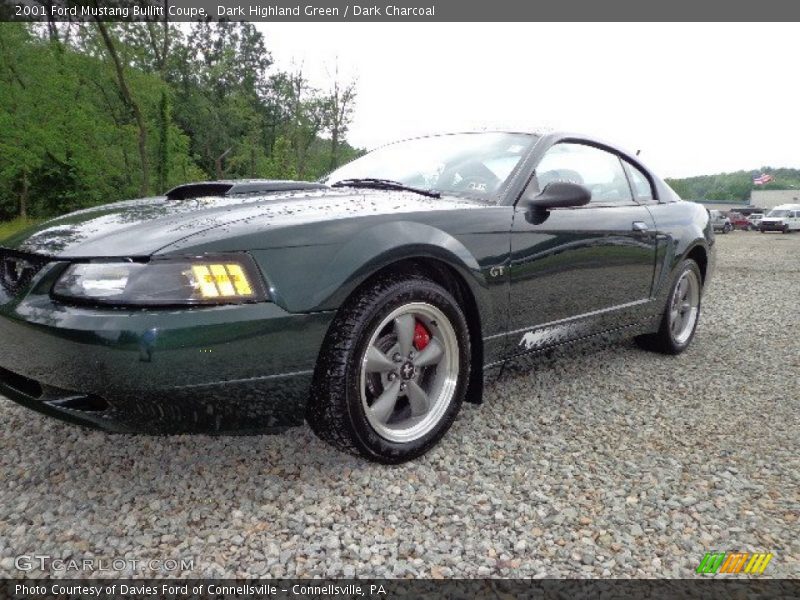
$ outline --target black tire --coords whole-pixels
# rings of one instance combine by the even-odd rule
[[[764,228],[760,228],[759,230],[761,234],[765,233],[765,229]]]
[[[732,229],[730,225],[728,224],[726,224],[723,228],[723,232],[724,234],[728,234],[731,230]]]
[[[783,229],[783,233],[785,234],[789,234],[790,233],[790,229],[788,225],[784,225]]]
[[[435,446],[448,430],[457,416],[466,394],[470,371],[470,336],[465,316],[458,303],[448,291],[428,279],[414,275],[386,275],[358,291],[339,311],[325,339],[316,368],[306,418],[313,431],[324,441],[343,451],[385,464],[397,464],[419,457]],[[423,302],[439,309],[449,320],[457,339],[459,368],[455,390],[448,406],[432,429],[417,439],[406,442],[391,441],[378,434],[367,417],[361,395],[360,364],[373,334],[387,316],[400,307],[411,302]]]
[[[678,355],[687,349],[693,340],[700,317],[702,300],[702,275],[696,262],[691,259],[686,259],[678,267],[675,278],[669,292],[658,332],[654,334],[641,335],[636,338],[637,344],[644,349],[671,355]],[[670,326],[670,305],[677,286],[682,277],[688,271],[692,271],[699,282],[699,295],[697,307],[697,315],[688,338],[681,342],[677,342]]]

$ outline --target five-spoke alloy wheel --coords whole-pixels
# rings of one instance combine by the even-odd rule
[[[637,338],[639,345],[647,349],[669,354],[679,354],[687,348],[694,336],[698,322],[701,306],[703,279],[697,263],[691,259],[686,259],[677,267],[674,282],[670,290],[658,333],[644,335]]]
[[[686,269],[680,276],[673,290],[669,311],[669,325],[672,336],[677,345],[684,345],[694,332],[699,313],[701,285],[697,274],[691,269]]]
[[[360,389],[363,406],[369,422],[378,434],[389,440],[397,442],[409,442],[424,436],[436,425],[452,400],[458,379],[459,369],[459,349],[453,325],[441,310],[429,304],[415,302],[400,306],[387,316],[375,330],[362,360]]]
[[[418,457],[435,445],[452,424],[464,399],[470,372],[470,337],[465,315],[456,299],[444,288],[419,275],[389,275],[364,286],[340,311],[330,329],[316,370],[307,417],[309,424],[321,438],[337,447],[379,462],[398,463]]]

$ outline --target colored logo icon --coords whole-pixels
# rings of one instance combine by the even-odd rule
[[[773,553],[743,553],[706,553],[700,564],[697,568],[695,573],[702,574],[708,574],[727,573],[731,574],[742,573],[754,575],[758,575],[762,574],[773,557]]]

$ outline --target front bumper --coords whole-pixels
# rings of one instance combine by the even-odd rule
[[[46,268],[23,296],[12,300],[0,290],[0,393],[28,407],[62,419],[112,431],[156,433],[242,433],[268,431],[302,423],[313,370],[333,313],[292,314],[271,303],[186,309],[131,310],[74,307],[55,302],[49,297],[50,279]]]
[[[779,222],[762,221],[759,228],[765,231],[783,231],[785,226],[784,222]]]

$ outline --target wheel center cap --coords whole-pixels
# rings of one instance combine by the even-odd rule
[[[415,374],[415,368],[411,362],[405,362],[400,369],[400,374],[403,380],[407,381],[413,378]]]

